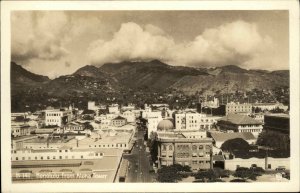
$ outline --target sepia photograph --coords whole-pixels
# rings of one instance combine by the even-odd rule
[[[299,51],[291,40],[291,33],[297,42],[299,34],[295,38],[295,18],[298,23],[299,17],[289,7],[299,4],[294,1],[287,1],[288,8],[274,9],[227,9],[217,8],[203,9],[198,5],[192,9],[167,8],[170,2],[160,8],[158,2],[152,2],[157,8],[147,9],[145,5],[137,9],[130,3],[110,2],[109,6],[103,2],[90,9],[82,8],[78,2],[76,9],[64,6],[60,8],[46,9],[46,4],[38,4],[32,9],[16,6],[8,11],[5,18],[9,24],[1,38],[6,37],[6,51],[1,50],[1,58],[7,58],[1,64],[1,71],[10,72],[1,78],[1,93],[6,93],[4,99],[1,95],[1,140],[7,153],[5,157],[8,168],[1,165],[1,179],[5,175],[12,187],[27,187],[34,184],[52,187],[72,183],[83,186],[90,183],[93,188],[108,183],[115,188],[125,183],[133,187],[143,185],[143,191],[150,191],[147,186],[163,187],[168,184],[166,191],[179,191],[170,189],[175,182],[177,187],[196,187],[188,191],[218,191],[216,184],[232,188],[238,186],[259,187],[267,182],[269,187],[292,185],[286,191],[299,190],[299,103]],[[128,9],[120,9],[122,4],[129,5]],[[27,191],[17,188],[16,192]],[[6,130],[4,139],[2,129]],[[210,189],[201,188],[208,185]],[[99,188],[94,191],[105,191]],[[7,187],[6,191],[13,191]]]

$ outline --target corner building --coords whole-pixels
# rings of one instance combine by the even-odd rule
[[[186,138],[183,134],[174,131],[174,127],[171,121],[167,124],[160,124],[159,123],[157,135],[158,133],[158,167],[166,166],[176,164],[185,165],[190,166],[193,171],[196,171],[200,169],[207,169],[212,168],[212,138],[204,138],[196,139]],[[165,122],[170,120],[162,120]],[[161,125],[165,125],[164,127]]]

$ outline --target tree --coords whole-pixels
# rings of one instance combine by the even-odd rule
[[[191,172],[191,168],[188,166],[183,166],[179,164],[173,164],[175,165],[168,166],[164,166],[160,169],[158,171],[158,175],[157,180],[160,182],[176,182],[180,180],[184,177],[186,177],[185,172]]]
[[[248,151],[250,147],[250,146],[244,139],[240,138],[236,138],[234,139],[228,140],[222,144],[221,149],[224,151],[232,152],[235,151],[240,151],[240,150],[244,151]]]
[[[257,145],[269,147],[269,148],[274,149],[288,151],[290,150],[290,140],[289,136],[286,135],[273,132],[262,132],[259,136],[257,141]]]
[[[157,161],[158,151],[157,133],[152,131],[150,134],[149,142],[148,143],[150,151],[151,158],[153,162]]]
[[[262,175],[258,172],[254,170],[256,169],[251,169],[244,167],[239,167],[239,169],[238,167],[233,175],[235,177],[242,178],[244,180],[248,179],[255,180],[258,178],[256,177]]]

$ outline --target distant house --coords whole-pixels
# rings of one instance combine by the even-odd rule
[[[212,137],[214,141],[214,145],[218,148],[220,148],[224,142],[225,142],[232,139],[240,138],[244,140],[250,144],[254,144],[256,143],[256,139],[254,135],[252,133],[248,132],[245,132],[241,133],[211,133],[211,137]]]
[[[111,120],[111,125],[116,127],[120,127],[126,125],[127,121],[127,119],[123,117],[119,116]]]
[[[81,118],[84,119],[94,119],[95,113],[95,111],[91,110],[84,110],[81,114]]]
[[[252,104],[246,103],[238,103],[230,102],[232,103],[227,103],[226,106],[226,115],[234,113],[238,113],[242,114],[240,113],[247,114],[252,113]]]
[[[218,120],[217,125],[217,127],[221,130],[226,131],[237,132],[241,133],[242,132],[251,132],[254,136],[258,137],[259,133],[261,133],[263,128],[262,123],[246,115],[236,114],[228,114],[228,115]]]
[[[84,125],[79,123],[73,122],[69,123],[64,126],[64,132],[80,132],[84,130]]]

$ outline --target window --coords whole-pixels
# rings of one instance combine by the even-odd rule
[[[59,156],[59,159],[62,159],[62,156]]]
[[[192,150],[197,150],[197,146],[195,145],[193,145],[192,148]]]
[[[81,155],[81,159],[83,159],[83,155]]]
[[[201,145],[200,144],[199,149],[203,149],[203,145]]]
[[[43,160],[43,156],[41,156],[41,160]]]
[[[31,157],[28,157],[28,160],[31,160]]]
[[[18,157],[16,157],[16,160],[18,160]]]
[[[166,151],[166,145],[162,145],[162,150],[165,151]]]
[[[65,150],[65,152],[68,152],[68,150]]]
[[[271,164],[268,164],[268,169],[271,169]]]
[[[56,159],[55,155],[54,157],[53,155],[53,159]]]
[[[169,145],[169,150],[172,150],[173,149],[172,145]]]
[[[35,160],[37,160],[37,157],[35,157]]]
[[[48,161],[50,158],[50,156],[47,156]]]
[[[94,154],[97,156],[98,156],[98,153]]]

